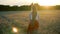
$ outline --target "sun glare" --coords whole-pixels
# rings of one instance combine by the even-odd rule
[[[57,1],[58,0],[34,0],[34,3],[37,3],[42,6],[52,6],[56,5]]]

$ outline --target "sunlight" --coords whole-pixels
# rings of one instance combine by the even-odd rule
[[[33,2],[40,4],[38,5],[47,6],[52,6],[56,5],[57,1],[58,0],[36,0]]]
[[[19,31],[18,30],[16,27],[11,28],[13,29],[13,33],[14,31],[15,33]]]
[[[32,3],[38,3],[38,0],[32,0]]]
[[[52,8],[48,6],[45,6],[43,7],[47,9]]]
[[[5,1],[1,0],[0,3],[0,4],[7,5],[20,5],[18,6],[25,5],[30,5],[32,3],[37,3],[43,6],[49,6],[56,5],[60,5],[60,0],[3,0]]]

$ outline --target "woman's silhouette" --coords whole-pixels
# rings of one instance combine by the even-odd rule
[[[39,23],[38,19],[40,19],[38,17],[36,5],[34,4],[32,4],[31,7],[32,12],[31,13],[29,16],[30,16],[30,20],[27,32],[27,34],[38,34]]]

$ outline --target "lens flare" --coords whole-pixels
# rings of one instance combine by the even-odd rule
[[[13,29],[13,32],[18,32],[18,29],[15,27],[11,28]]]

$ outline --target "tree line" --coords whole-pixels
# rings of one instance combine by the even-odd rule
[[[27,5],[19,6],[13,5],[15,6],[4,5],[0,5],[0,11],[30,11],[31,9],[31,5]],[[45,6],[41,6],[37,4],[36,5],[37,9],[40,10],[60,10],[60,5],[52,6],[47,6],[49,7]]]
[[[17,6],[13,6],[5,5],[0,5],[0,11],[23,11],[30,10],[30,6],[26,5],[20,6],[21,7]]]

